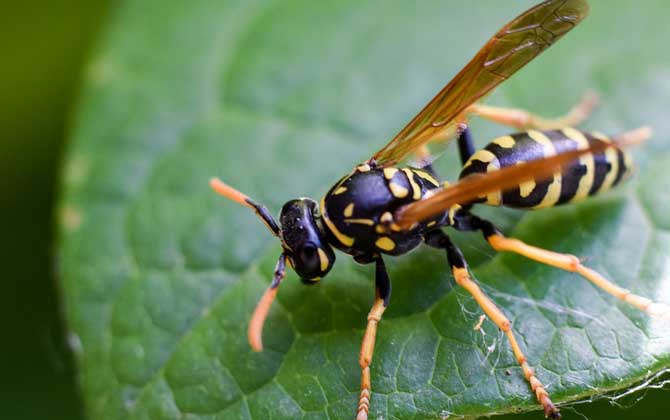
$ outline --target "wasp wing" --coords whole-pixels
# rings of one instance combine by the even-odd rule
[[[587,15],[589,8],[585,0],[548,0],[528,10],[515,18],[495,34],[463,69],[382,149],[370,158],[379,166],[390,166],[397,163],[418,147],[436,138],[451,139],[457,134],[457,126],[459,122],[465,122],[465,112],[467,107],[480,99],[555,42],[579,23]]]
[[[506,191],[516,187],[524,182],[533,180],[539,183],[550,178],[563,167],[575,161],[582,155],[600,153],[611,146],[619,148],[639,143],[651,136],[651,130],[648,126],[639,128],[622,134],[613,139],[612,143],[602,142],[593,143],[587,148],[561,153],[553,156],[518,164],[482,174],[475,174],[467,176],[426,199],[409,204],[397,210],[393,218],[401,229],[408,229],[413,225],[445,211],[455,204],[467,204],[478,198],[497,191]]]

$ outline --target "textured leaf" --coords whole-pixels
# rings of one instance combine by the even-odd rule
[[[60,224],[59,269],[73,347],[79,363],[83,396],[89,416],[96,419],[249,419],[352,419],[359,387],[358,348],[373,292],[373,271],[341,255],[333,272],[318,286],[305,287],[291,273],[266,324],[264,353],[254,354],[246,343],[246,326],[254,305],[268,283],[279,246],[248,210],[215,196],[207,186],[208,177],[218,175],[276,211],[284,201],[303,194],[319,198],[335,180],[382,145],[437,91],[496,29],[531,3],[504,5],[492,0],[473,2],[395,2],[225,1],[169,2],[129,0],[118,6],[88,69],[64,169]],[[625,187],[582,204],[529,213],[500,209],[478,209],[509,234],[543,247],[578,254],[618,284],[667,303],[670,284],[670,184],[667,105],[670,101],[670,60],[665,43],[670,35],[660,0],[645,2],[644,10],[633,2],[594,0],[591,18],[498,90],[489,103],[527,107],[549,116],[566,110],[587,89],[599,90],[604,103],[585,126],[612,133],[644,124],[654,125],[657,135],[635,154],[640,171]],[[372,371],[373,389],[372,418],[428,419],[455,414],[469,417],[538,409],[506,342],[489,320],[480,332],[473,330],[481,312],[467,294],[454,287],[443,253],[423,248],[388,264],[395,291],[380,329]],[[616,301],[578,277],[510,255],[497,255],[476,235],[454,234],[480,282],[512,320],[529,360],[557,402],[567,402],[625,388],[670,365],[670,326]],[[507,129],[477,122],[473,128],[480,146]],[[439,161],[441,171],[452,180],[459,169],[453,150]]]

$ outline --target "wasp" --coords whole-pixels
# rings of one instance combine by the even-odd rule
[[[589,133],[573,128],[588,115],[595,102],[589,95],[564,116],[556,119],[545,119],[524,110],[482,105],[481,99],[581,22],[589,12],[586,0],[549,0],[536,5],[515,18],[498,31],[457,75],[384,147],[337,181],[319,202],[308,198],[291,199],[282,206],[278,223],[266,208],[239,191],[215,178],[209,182],[216,192],[253,210],[274,236],[280,240],[282,248],[271,283],[254,310],[248,329],[248,340],[254,351],[262,351],[262,326],[285,274],[287,263],[307,284],[315,284],[328,274],[335,262],[334,248],[352,256],[359,264],[375,264],[375,299],[368,316],[360,352],[361,383],[356,416],[357,420],[367,420],[371,401],[371,367],[378,324],[390,302],[391,282],[383,258],[405,254],[422,243],[443,250],[456,283],[469,292],[489,319],[505,334],[532,392],[548,417],[560,418],[559,410],[552,401],[546,388],[536,375],[516,338],[510,321],[499,307],[485,294],[471,275],[462,253],[443,228],[480,232],[494,250],[517,253],[535,261],[578,274],[610,294],[654,316],[670,318],[670,306],[651,301],[615,285],[573,256],[539,248],[506,236],[491,222],[475,215],[472,210],[476,204],[532,209],[545,208],[578,201],[610,189],[629,175],[633,163],[623,146],[644,140],[652,134],[647,126],[611,138],[599,133]],[[458,182],[442,182],[433,167],[428,144],[435,141],[446,142],[457,139],[462,168]],[[524,131],[495,139],[481,150],[475,151],[468,121],[474,115]],[[402,163],[411,156],[418,157],[423,164],[411,166]]]

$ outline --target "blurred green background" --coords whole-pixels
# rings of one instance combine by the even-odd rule
[[[0,250],[4,275],[0,284],[0,318],[3,324],[0,351],[0,419],[83,419],[71,358],[67,350],[59,313],[58,295],[52,264],[53,238],[53,206],[57,184],[59,163],[65,141],[70,112],[77,96],[77,88],[83,63],[106,13],[108,1],[64,0],[44,0],[20,2],[1,1],[0,11],[0,184],[2,236]]]
[[[0,247],[5,275],[0,287],[0,314],[4,325],[0,363],[0,417],[10,419],[83,419],[73,366],[59,312],[57,285],[52,264],[53,226],[53,204],[57,188],[59,163],[67,135],[68,121],[78,94],[78,83],[87,54],[100,30],[109,7],[107,1],[52,0],[20,3],[3,2],[0,15],[0,42],[2,54],[0,72],[0,183],[2,202],[0,217],[3,225]],[[667,393],[652,390],[631,408],[624,410],[612,406],[606,401],[576,406],[576,410],[591,419],[620,418],[658,418],[666,405]],[[541,419],[539,411],[519,417],[530,419]],[[564,409],[565,418],[580,418],[570,409]],[[637,394],[622,403],[630,404],[642,395]]]

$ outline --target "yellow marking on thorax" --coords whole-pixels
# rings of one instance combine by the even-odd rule
[[[421,170],[413,170],[414,173],[420,177],[428,181],[434,185],[436,187],[440,185],[439,181],[436,179],[431,175],[425,171]]]
[[[339,186],[333,193],[333,195],[338,195],[343,193],[347,191],[347,188],[343,186]]]
[[[377,239],[375,243],[376,247],[382,250],[386,251],[390,251],[394,249],[395,248],[395,244],[393,240],[388,237],[381,237]]]
[[[344,217],[351,217],[353,214],[354,207],[354,203],[350,203],[344,208],[343,213]]]
[[[332,221],[328,217],[325,205],[325,196],[320,202],[322,213],[322,217],[326,224],[329,229],[340,243],[347,247],[351,247],[354,243],[354,238],[348,236],[339,231]]]
[[[398,169],[393,167],[387,167],[389,168],[384,168],[383,171],[384,176],[387,180],[391,180],[393,177],[398,171]]]
[[[393,221],[393,215],[389,211],[382,213],[379,220],[381,222],[375,226],[375,231],[380,234],[388,232],[389,229],[397,232],[401,231],[400,226]]]
[[[402,171],[404,172],[408,179],[410,185],[412,189],[412,199],[416,201],[417,199],[418,201],[421,197],[421,189],[414,179],[413,172],[408,168],[403,168]]]
[[[512,136],[506,135],[508,136],[503,136],[498,138],[493,141],[493,143],[503,148],[513,148],[516,143],[516,142]]]
[[[403,198],[407,196],[409,192],[406,188],[396,183],[392,182],[389,183],[389,188],[394,196],[397,198]]]
[[[374,221],[372,219],[358,218],[356,219],[350,218],[342,220],[346,223],[353,224],[358,224],[372,226],[374,225]]]
[[[582,155],[579,159],[581,164],[586,167],[586,171],[579,181],[578,187],[575,194],[569,202],[575,202],[583,199],[587,197],[594,181],[595,169],[595,163],[593,154]],[[574,141],[578,143],[578,150],[588,149],[589,145],[588,139],[579,131],[569,127],[562,130],[563,134]]]
[[[321,248],[317,248],[317,250],[320,262],[320,266],[321,272],[324,272],[328,268],[329,260],[326,254]]]
[[[562,179],[562,174],[559,172],[554,173],[552,181],[548,185],[547,191],[540,203],[532,208],[544,208],[553,206],[558,202],[561,193]],[[535,130],[529,130],[527,133],[532,139],[543,146],[544,152],[544,157],[548,157],[556,155],[556,150],[550,139],[542,132]]]

